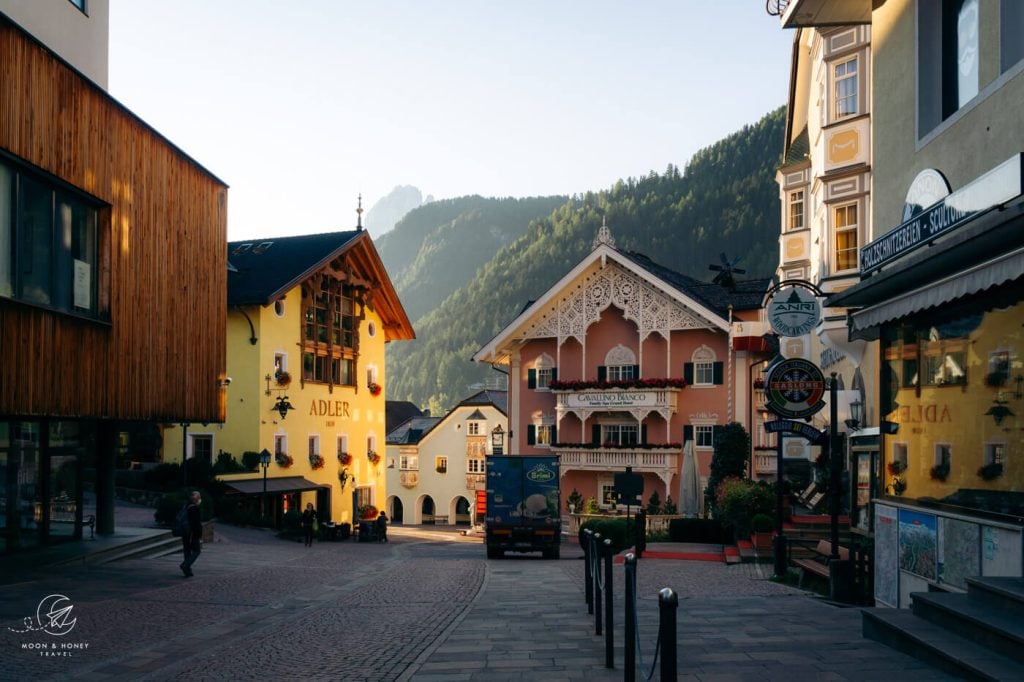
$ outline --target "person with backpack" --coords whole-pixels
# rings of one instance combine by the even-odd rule
[[[385,512],[381,511],[376,520],[377,538],[379,543],[388,543],[387,532],[387,522],[388,520]]]
[[[190,502],[179,512],[177,521],[178,529],[182,537],[184,560],[179,566],[185,577],[193,577],[191,567],[198,557],[201,551],[203,527],[202,529],[200,506],[202,497],[198,491],[192,491],[190,498]]]

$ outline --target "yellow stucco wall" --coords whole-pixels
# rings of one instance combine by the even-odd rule
[[[385,439],[385,397],[387,386],[383,321],[368,307],[359,327],[359,354],[356,366],[357,386],[334,386],[332,391],[324,384],[301,381],[302,368],[300,344],[301,288],[296,286],[285,297],[283,316],[278,317],[273,306],[245,308],[255,330],[256,344],[249,342],[252,335],[247,318],[236,309],[229,309],[227,341],[227,372],[233,381],[227,389],[226,422],[222,425],[189,425],[189,437],[197,433],[212,434],[214,459],[220,451],[231,453],[240,463],[243,451],[275,450],[275,436],[284,435],[293,464],[287,468],[272,462],[267,472],[268,478],[300,476],[316,484],[331,486],[331,518],[336,522],[352,522],[352,475],[360,488],[368,487],[372,503],[382,509],[386,496],[384,469]],[[164,461],[181,462],[182,430],[177,426],[164,431]],[[344,435],[352,462],[347,467],[350,478],[343,492],[339,480],[338,439]],[[276,353],[285,354],[285,367],[292,376],[292,383],[285,389],[272,380]],[[321,469],[312,469],[309,456],[309,438],[319,437],[319,452],[325,463]],[[373,397],[367,387],[367,370],[375,367],[377,382],[384,389]],[[294,408],[282,419],[274,407],[279,396],[286,396]],[[368,444],[375,441],[380,461],[374,466],[367,457]],[[222,481],[262,477],[262,469],[255,473],[222,476]],[[316,502],[316,492],[303,492],[301,503]],[[372,324],[376,335],[368,335]]]

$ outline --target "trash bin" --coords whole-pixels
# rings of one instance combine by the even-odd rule
[[[376,523],[373,521],[359,521],[359,542],[377,542],[377,532]]]

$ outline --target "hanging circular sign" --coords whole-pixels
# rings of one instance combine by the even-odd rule
[[[781,337],[798,337],[807,334],[813,330],[820,319],[821,309],[819,301],[811,290],[798,286],[791,286],[779,290],[772,295],[767,304],[768,318],[772,330]]]
[[[770,369],[765,383],[766,409],[773,414],[788,419],[800,419],[808,417],[820,411],[825,405],[823,398],[826,389],[824,376],[819,368],[809,361],[799,358],[791,358],[779,362]]]

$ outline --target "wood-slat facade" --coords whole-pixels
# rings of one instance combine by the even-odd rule
[[[224,392],[218,382],[225,377],[227,186],[100,89],[0,14],[0,151],[14,161],[100,201],[98,279],[101,320],[87,319],[0,297],[0,414],[8,418],[56,417],[181,422],[216,422],[224,420]]]

